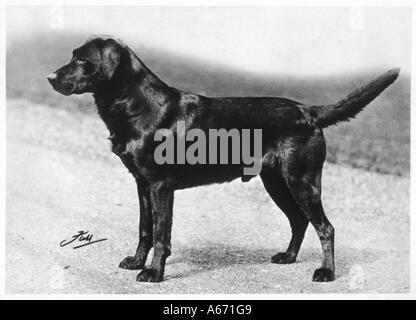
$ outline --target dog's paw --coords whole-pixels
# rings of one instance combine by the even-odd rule
[[[136,270],[143,269],[145,263],[138,261],[135,257],[129,256],[124,259],[123,260],[119,265],[120,268],[131,270]]]
[[[329,282],[334,280],[335,278],[335,274],[332,270],[325,268],[318,268],[320,269],[316,269],[313,275],[313,281],[316,282]]]
[[[293,255],[289,253],[283,252],[281,252],[272,257],[271,260],[272,263],[281,264],[290,264],[295,262],[296,261],[296,257]]]
[[[140,282],[161,282],[163,279],[163,274],[162,274],[156,270],[149,268],[145,268],[147,269],[143,269],[137,276],[136,280]]]

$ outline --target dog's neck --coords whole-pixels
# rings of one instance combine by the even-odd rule
[[[113,127],[113,123],[121,123],[139,118],[143,115],[150,117],[157,114],[159,115],[166,111],[168,98],[175,92],[175,89],[171,88],[150,71],[144,63],[130,50],[130,56],[121,63],[115,71],[113,76],[110,80],[101,82],[94,91],[94,97],[98,110],[100,116],[106,124],[111,133],[115,131]]]

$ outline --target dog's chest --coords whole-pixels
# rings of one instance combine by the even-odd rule
[[[143,147],[142,139],[121,139],[114,134],[109,137],[112,145],[112,152],[118,156],[129,171],[136,177],[141,173],[142,169],[145,165],[145,161],[140,156],[141,152],[140,151]]]

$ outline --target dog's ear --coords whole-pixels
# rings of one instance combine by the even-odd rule
[[[113,77],[114,73],[118,66],[120,62],[120,58],[121,54],[119,48],[116,47],[118,46],[110,45],[112,46],[108,46],[104,47],[102,52],[101,59],[101,68],[103,76],[106,80],[110,80]]]

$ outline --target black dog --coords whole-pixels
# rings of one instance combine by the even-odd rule
[[[248,179],[243,176],[242,165],[188,165],[158,165],[154,158],[154,151],[158,144],[154,139],[155,131],[163,127],[175,131],[178,120],[186,121],[186,128],[215,129],[230,129],[257,128],[262,129],[262,167],[260,176],[269,195],[289,219],[292,231],[292,237],[287,250],[272,257],[272,263],[286,264],[295,262],[309,221],[316,230],[322,244],[323,256],[322,266],[314,272],[313,281],[331,281],[335,279],[334,250],[334,229],[325,215],[321,201],[321,175],[326,149],[322,128],[352,119],[398,77],[399,69],[390,70],[367,85],[358,89],[336,104],[325,106],[308,106],[288,99],[272,97],[248,97],[210,98],[180,91],[167,85],[151,72],[129,47],[119,40],[109,37],[94,37],[73,51],[73,56],[70,62],[47,77],[55,90],[64,95],[93,93],[99,114],[109,130],[113,150],[136,179],[140,205],[140,238],[135,256],[125,258],[119,266],[126,269],[143,269],[137,277],[138,281],[158,282],[163,279],[166,258],[170,255],[173,199],[175,190],[213,183],[222,183],[242,176],[243,181]],[[145,262],[150,248],[155,248],[151,268],[145,268]]]

